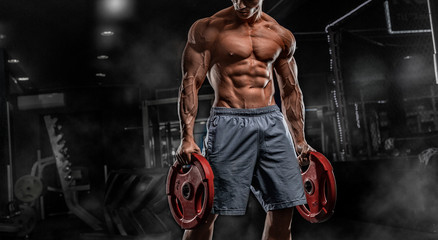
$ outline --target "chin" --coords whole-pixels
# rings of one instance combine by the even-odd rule
[[[237,13],[238,17],[242,19],[248,19],[254,16],[254,14],[250,14],[244,15],[246,14]]]

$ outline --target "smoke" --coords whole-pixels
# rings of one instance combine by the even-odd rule
[[[306,221],[295,211],[292,226],[292,233],[293,239],[304,240],[320,239],[325,240],[348,240],[353,239],[357,240],[436,239],[438,216],[438,196],[436,188],[437,178],[437,172],[436,167],[438,159],[432,159],[427,166],[421,166],[418,161],[399,158],[395,163],[385,159],[385,162],[376,162],[348,163],[348,167],[344,167],[334,164],[335,172],[339,177],[337,182],[339,188],[338,197],[341,197],[334,215],[326,222],[313,224]],[[215,224],[214,239],[238,239],[247,240],[260,239],[262,235],[265,213],[251,196],[246,216],[220,216]],[[350,187],[358,191],[350,191]]]
[[[421,167],[417,161],[408,166],[403,166],[410,162],[406,159],[400,158],[400,162],[393,164],[387,164],[379,168],[374,177],[375,188],[371,193],[361,204],[361,211],[364,212],[364,219],[383,224],[397,227],[429,232],[437,232],[438,216],[438,212],[437,191],[436,186],[437,182],[436,171],[432,165],[426,166],[426,168]]]
[[[132,45],[126,47],[126,52],[122,57],[120,63],[120,68],[127,73],[129,79],[131,79],[135,82],[144,84],[148,89],[173,88],[179,86],[181,72],[180,67],[180,61],[185,41],[182,34],[167,28],[163,24],[159,18],[153,20],[143,27],[140,35]]]
[[[393,160],[388,160],[340,163],[333,165],[337,179],[338,191],[338,200],[334,215],[326,222],[315,224],[308,223],[296,213],[292,227],[292,233],[293,239],[306,240],[320,239],[329,240],[352,239],[359,240],[436,239],[438,230],[438,191],[436,187],[438,181],[437,172],[438,158],[434,158],[429,161],[429,165],[421,165],[418,160],[400,157]]]

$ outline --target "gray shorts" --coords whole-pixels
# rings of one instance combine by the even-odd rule
[[[212,213],[223,215],[245,215],[250,189],[266,211],[292,207],[306,203],[302,179],[292,139],[283,116],[276,105],[262,108],[252,109],[241,109],[216,107],[212,109],[207,125],[207,135],[204,142],[204,156],[208,159],[214,174],[214,185],[215,193]]]

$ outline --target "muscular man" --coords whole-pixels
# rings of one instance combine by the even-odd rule
[[[177,160],[183,164],[191,163],[191,153],[200,153],[200,149],[194,141],[193,130],[198,107],[198,92],[206,76],[215,92],[215,98],[207,126],[208,133],[204,143],[204,154],[210,163],[214,173],[215,196],[212,213],[206,223],[193,230],[186,230],[183,239],[212,239],[214,222],[218,215],[245,215],[250,189],[267,212],[262,239],[291,239],[290,228],[294,206],[305,204],[306,202],[298,163],[304,165],[308,163],[307,157],[312,148],[307,144],[304,134],[304,106],[301,92],[297,79],[297,68],[293,56],[295,48],[295,40],[291,32],[279,25],[273,18],[262,12],[262,0],[232,0],[233,6],[222,10],[210,17],[198,20],[191,27],[182,60],[183,79],[180,90],[179,109],[182,140],[177,152]],[[274,71],[278,81],[282,104],[282,111],[278,108],[274,100],[274,90],[273,75]]]

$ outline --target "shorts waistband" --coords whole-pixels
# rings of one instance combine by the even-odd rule
[[[212,107],[210,111],[211,115],[230,115],[251,116],[257,116],[280,111],[279,107],[276,105],[266,106],[268,107],[256,108],[246,109],[236,108],[216,107]]]

